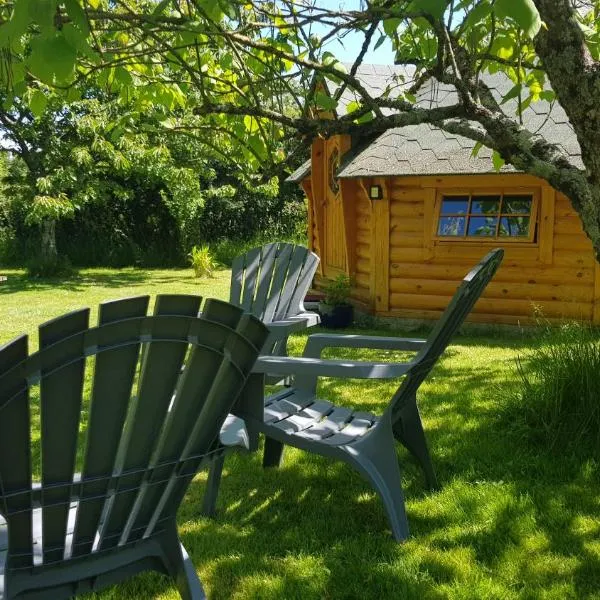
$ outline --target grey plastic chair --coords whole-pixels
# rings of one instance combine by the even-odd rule
[[[416,400],[417,391],[495,273],[503,257],[503,249],[496,249],[488,254],[465,278],[427,340],[351,335],[316,334],[309,336],[303,357],[260,357],[254,368],[255,373],[276,372],[295,376],[294,386],[266,398],[263,405],[257,394],[241,396],[233,412],[245,420],[250,438],[255,447],[259,432],[265,433],[264,466],[280,465],[284,444],[344,461],[356,469],[370,482],[383,501],[395,540],[404,540],[409,533],[401,484],[401,475],[395,449],[395,440],[403,444],[417,459],[424,471],[428,486],[435,489],[437,482],[431,461]],[[382,416],[354,411],[347,407],[336,406],[317,397],[317,381],[319,376],[346,378],[404,378]],[[407,363],[387,363],[320,359],[323,349],[329,347],[366,348],[407,351],[416,351],[416,356]],[[251,385],[258,385],[254,374]]]
[[[274,242],[251,250],[235,258],[232,267],[230,301],[261,320],[269,330],[269,335],[261,350],[261,354],[286,356],[288,339],[291,333],[319,324],[320,319],[318,314],[305,310],[303,302],[319,265],[319,256],[302,246],[281,242]],[[220,439],[224,449],[255,449],[256,445],[250,441],[244,422],[233,415],[229,415],[220,433]],[[214,517],[219,484],[224,461],[224,453],[214,458],[203,501],[202,514]],[[284,378],[279,373],[271,372],[265,376],[265,382],[270,385],[283,384],[290,385],[292,377]],[[255,390],[262,398],[262,391]]]
[[[89,328],[89,308],[73,312],[42,325],[39,330],[39,351],[28,356],[28,336],[23,336],[0,348],[0,599],[27,598],[56,600],[111,585],[138,572],[151,569],[173,576],[183,599],[205,598],[199,578],[178,536],[175,514],[196,471],[218,450],[218,432],[269,333],[260,321],[227,303],[208,299],[199,318],[200,296],[157,296],[154,316],[146,316],[149,298],[145,296],[101,304],[98,327]],[[42,420],[39,428],[31,418],[39,411]],[[89,396],[83,389],[89,372]],[[33,457],[41,455],[41,465]]]
[[[287,356],[287,343],[289,335],[294,332],[317,324],[321,321],[316,313],[306,311],[303,302],[316,272],[319,262],[318,256],[303,246],[280,242],[275,242],[251,250],[235,259],[232,265],[232,271],[230,293],[230,302],[241,307],[258,318],[269,328],[270,334],[260,354]],[[277,383],[281,378],[272,374],[268,379],[268,383]]]

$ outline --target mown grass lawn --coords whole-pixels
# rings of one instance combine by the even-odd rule
[[[263,471],[259,455],[232,454],[226,464],[216,521],[198,517],[206,474],[197,476],[179,513],[180,533],[211,599],[429,598],[470,599],[600,598],[600,487],[598,462],[562,449],[551,452],[533,443],[502,417],[499,389],[513,384],[515,357],[536,342],[529,337],[484,334],[457,338],[421,389],[420,407],[442,489],[432,494],[426,491],[418,468],[400,447],[397,451],[404,467],[403,479],[412,538],[401,546],[392,540],[380,501],[358,475],[342,465],[289,448],[282,469]],[[191,293],[227,298],[229,272],[220,272],[214,280],[194,280],[190,270],[92,270],[83,270],[79,277],[57,282],[27,281],[19,271],[2,270],[10,279],[0,286],[0,344],[21,332],[34,333],[39,322],[80,306],[95,306],[101,300],[138,294]],[[392,383],[326,380],[322,385],[323,395],[334,401],[380,413],[395,387]],[[173,585],[160,575],[143,575],[101,594],[98,598],[178,598]],[[304,337],[293,339],[293,352],[301,352]],[[346,352],[342,355],[367,358],[368,352]]]

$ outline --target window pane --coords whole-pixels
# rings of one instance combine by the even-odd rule
[[[466,214],[468,206],[468,196],[455,196],[453,197],[444,197],[442,204],[441,213],[442,215],[447,214]]]
[[[468,232],[468,236],[494,237],[496,234],[496,227],[498,219],[497,217],[471,217],[469,221]]]
[[[440,217],[438,229],[438,235],[443,236],[464,236],[465,228],[466,217]]]
[[[496,195],[497,196],[472,196],[471,213],[474,214],[498,214],[500,211],[500,196]]]
[[[500,223],[499,232],[499,236],[504,237],[529,237],[530,217],[528,216],[526,217],[502,217]]]
[[[502,213],[507,214],[531,214],[532,197],[527,195],[505,195],[502,209]]]

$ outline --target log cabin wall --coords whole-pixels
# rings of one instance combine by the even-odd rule
[[[406,318],[437,319],[446,306],[460,281],[487,251],[498,246],[505,248],[505,258],[498,272],[473,310],[469,320],[492,323],[523,324],[533,323],[536,312],[549,319],[574,319],[599,322],[597,268],[591,243],[583,231],[580,220],[567,198],[536,178],[523,175],[464,176],[397,178],[390,179],[389,284],[389,310],[378,314]],[[521,189],[531,191],[536,199],[537,228],[532,242],[524,242],[477,239],[473,240],[448,239],[441,240],[436,236],[439,205],[442,194],[473,188],[491,193],[507,189]]]
[[[596,263],[591,243],[583,231],[580,219],[567,198],[539,179],[525,175],[470,175],[405,177],[370,179],[341,179],[348,271],[354,281],[353,298],[361,308],[379,316],[418,319],[438,319],[464,276],[488,250],[500,246],[506,250],[503,264],[469,317],[469,321],[505,324],[532,324],[537,313],[550,320],[575,319],[600,324],[600,268]],[[436,235],[441,196],[466,189],[492,194],[504,190],[522,190],[534,194],[536,209],[536,226],[532,241],[521,241],[441,239]],[[320,247],[314,189],[305,184],[309,203],[309,244],[318,254]],[[369,200],[368,189],[372,183],[381,184],[384,190],[383,200]],[[325,281],[322,275],[316,280],[316,288],[322,287]]]

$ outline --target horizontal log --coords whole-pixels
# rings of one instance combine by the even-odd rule
[[[501,299],[505,298],[525,300],[549,300],[567,302],[592,302],[594,294],[593,285],[582,286],[558,284],[524,283],[512,283],[500,282],[495,278],[488,285],[485,291],[485,297]],[[390,290],[397,293],[452,296],[460,283],[460,279],[456,281],[424,279],[401,279],[393,277],[390,280]]]
[[[356,228],[365,231],[370,231],[371,229],[371,224],[372,222],[370,217],[364,216],[359,216],[355,218]]]
[[[394,217],[404,217],[423,216],[424,212],[424,206],[423,193],[418,201],[406,202],[408,201],[399,201],[392,198],[390,205],[390,214]]]
[[[370,231],[361,230],[357,230],[356,233],[356,242],[370,247],[371,243],[372,236]]]
[[[583,235],[587,237],[583,229],[581,221],[579,217],[563,217],[555,220],[554,231],[554,235],[567,234],[571,235],[576,234]]]
[[[423,218],[413,217],[393,217],[393,215],[390,219],[390,229],[397,231],[406,231],[423,232],[424,225]]]
[[[553,260],[553,264],[559,267],[567,267],[582,268],[580,267],[593,268],[595,265],[595,258],[593,253],[591,250],[578,252],[572,252],[564,250],[558,251],[555,250]]]
[[[360,202],[362,203],[355,203],[356,213],[358,216],[370,218],[371,216],[372,211],[370,203],[364,203]]]
[[[404,247],[413,248],[418,248],[423,247],[424,243],[422,232],[399,232],[393,229],[390,235],[390,246],[393,247],[406,248]]]
[[[593,252],[592,244],[588,237],[584,233],[579,234],[560,234],[554,236],[554,251],[555,255],[564,251],[579,252]]]
[[[503,262],[495,276],[493,281],[502,282],[529,283],[562,283],[566,285],[593,286],[594,280],[594,268],[560,268],[553,265],[541,265],[532,267],[508,266],[508,263]],[[392,277],[403,278],[417,278],[458,281],[462,279],[474,264],[466,263],[456,265],[452,264],[426,263],[421,262],[407,263],[391,262],[390,271]]]
[[[424,253],[424,248],[401,248],[392,246],[390,249],[390,262],[393,263],[403,262],[410,263],[417,263],[423,261]]]
[[[497,247],[503,247],[504,251],[504,260],[511,260],[528,261],[532,263],[538,260],[539,250],[537,246],[533,245],[521,245],[517,246],[509,243],[504,245],[500,242],[495,240],[482,243],[458,243],[452,242],[436,245],[434,248],[434,254],[436,258],[447,257],[454,259],[466,259],[474,265],[485,256],[488,252]]]
[[[484,291],[484,296],[478,300],[473,310],[476,313],[484,313],[490,315],[514,315],[531,316],[540,311],[545,317],[572,318],[584,320],[592,319],[592,303],[570,302],[562,302],[547,300],[542,300],[533,302],[529,300],[488,298]],[[434,310],[444,309],[450,301],[451,296],[444,296],[390,293],[390,307],[395,308]]]
[[[370,285],[370,274],[362,272],[357,272],[355,276],[354,275],[354,280],[357,286],[362,288],[369,289]]]
[[[361,273],[370,274],[371,270],[371,263],[370,259],[366,258],[357,258],[356,263],[356,270]]]

